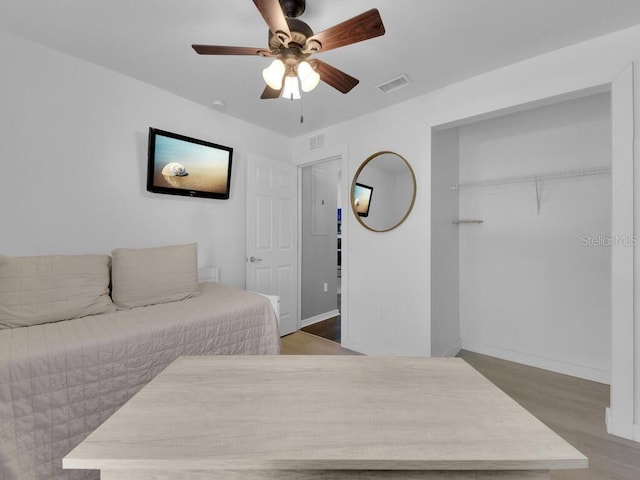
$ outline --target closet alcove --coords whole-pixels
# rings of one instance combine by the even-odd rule
[[[455,355],[460,348],[609,384],[611,373],[611,247],[614,242],[633,241],[611,236],[612,196],[610,171],[612,153],[610,92],[599,92],[465,123],[432,131],[432,356]]]

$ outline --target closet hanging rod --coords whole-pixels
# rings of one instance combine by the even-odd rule
[[[452,222],[454,225],[463,224],[481,224],[485,222],[482,220],[455,220]]]
[[[517,183],[534,182],[544,180],[560,178],[589,176],[593,175],[608,174],[612,171],[610,166],[601,166],[597,167],[559,171],[545,172],[520,176],[506,177],[463,183],[450,185],[450,190],[457,190],[461,188],[477,187],[510,184]]]

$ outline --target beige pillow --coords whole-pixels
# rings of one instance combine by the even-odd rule
[[[197,272],[197,244],[192,244],[140,249],[117,249],[112,252],[112,298],[118,309],[125,309],[182,300],[197,295],[199,291]]]
[[[0,256],[0,328],[10,328],[41,324],[115,311],[114,306],[109,295],[109,275],[110,257],[106,255],[53,255],[49,256],[14,257]]]

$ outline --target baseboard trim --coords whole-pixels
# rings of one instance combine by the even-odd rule
[[[358,352],[364,355],[371,356],[394,356],[399,355],[395,352],[394,352],[374,346],[366,345],[359,342],[355,342],[348,340],[343,339],[341,343],[342,347],[346,348],[350,350]]]
[[[606,431],[608,434],[617,436],[621,438],[624,438],[638,442],[640,442],[640,424],[634,423],[632,426],[632,431],[628,432],[628,435],[623,435],[616,431],[613,431],[613,421],[611,407],[607,407],[605,410],[605,421]]]
[[[345,348],[361,353],[368,356],[406,356],[407,354],[388,349],[377,345],[373,345],[365,342],[355,341],[349,338],[345,338],[344,331],[343,329],[343,335],[341,345]]]
[[[491,345],[488,345],[462,339],[462,349],[526,365],[597,382],[606,384],[610,384],[611,380],[611,374],[610,372],[542,357],[514,351]]]
[[[333,318],[340,315],[340,311],[336,309],[331,311],[327,312],[305,319],[301,320],[299,328],[304,328],[319,322]]]
[[[459,353],[462,348],[462,342],[459,338],[457,341],[443,352],[431,352],[431,356],[436,357],[455,357]]]

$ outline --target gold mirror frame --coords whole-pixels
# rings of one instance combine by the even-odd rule
[[[401,155],[392,151],[380,151],[373,154],[363,161],[355,173],[352,182],[349,196],[351,209],[355,217],[362,226],[367,229],[374,232],[387,232],[396,228],[404,222],[411,212],[415,202],[417,188],[417,184],[415,174],[409,162]],[[364,168],[373,160],[378,157],[386,154],[394,155],[402,160],[410,173],[413,189],[409,206],[407,208],[405,213],[400,220],[390,227],[389,228],[379,229],[374,228],[366,224],[363,219],[358,213],[354,204],[354,190],[359,177]]]

